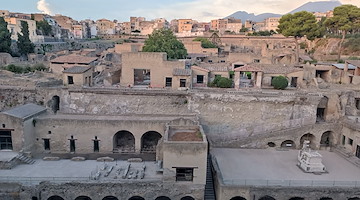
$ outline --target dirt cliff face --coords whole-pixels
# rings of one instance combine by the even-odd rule
[[[315,59],[320,60],[336,60],[336,56],[338,52],[338,47],[341,40],[340,38],[322,38],[312,41],[308,50],[311,51],[312,48],[314,51],[313,55]],[[345,39],[345,40],[342,46],[342,53],[341,51],[342,56],[360,56],[359,46],[356,46],[359,40],[355,39]]]
[[[314,55],[336,55],[338,51],[338,47],[339,45],[340,39],[336,38],[320,38],[322,39],[318,39],[314,40],[313,44],[313,48],[315,49]]]

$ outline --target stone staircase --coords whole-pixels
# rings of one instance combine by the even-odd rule
[[[351,153],[347,152],[345,149],[340,146],[336,147],[331,149],[336,153],[351,163],[355,165],[360,168],[360,159],[355,156]]]
[[[213,177],[211,169],[212,168],[211,163],[211,158],[208,154],[207,163],[207,167],[206,182],[204,194],[204,200],[216,200],[216,197],[214,188]]]
[[[23,155],[24,154],[18,154],[16,157],[17,159],[23,163],[30,164],[34,164],[35,162],[36,161],[28,157]]]

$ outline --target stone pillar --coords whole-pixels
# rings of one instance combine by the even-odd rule
[[[234,85],[235,89],[240,89],[240,82],[241,72],[235,72],[234,83],[235,87]]]
[[[134,134],[135,140],[135,153],[140,153],[141,151],[141,139],[142,133],[138,133],[140,134]]]
[[[257,76],[256,74],[256,86],[257,88],[261,88],[262,82],[262,72],[256,72]]]

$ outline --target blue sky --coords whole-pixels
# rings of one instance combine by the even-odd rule
[[[52,14],[61,14],[66,15],[78,20],[89,18],[94,20],[102,18],[106,18],[111,20],[116,19],[122,21],[128,21],[130,16],[143,16],[150,20],[151,19],[163,17],[169,20],[177,18],[192,18],[201,21],[209,21],[215,18],[223,18],[237,11],[245,11],[257,14],[268,12],[283,14],[288,12],[309,1],[307,0],[258,0],[249,2],[249,0],[131,0],[57,0],[0,0],[0,9],[9,10],[12,12],[19,12],[32,13],[41,12],[37,7],[38,1],[42,1],[42,5],[47,7]],[[360,6],[360,0],[341,0],[342,3],[348,3]]]

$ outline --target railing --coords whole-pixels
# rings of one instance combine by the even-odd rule
[[[293,187],[310,187],[314,186],[321,187],[355,187],[360,188],[360,181],[331,181],[323,180],[325,181],[319,180],[259,180],[237,179],[232,179],[230,180],[225,180],[222,182],[226,185],[248,186],[272,186]]]

